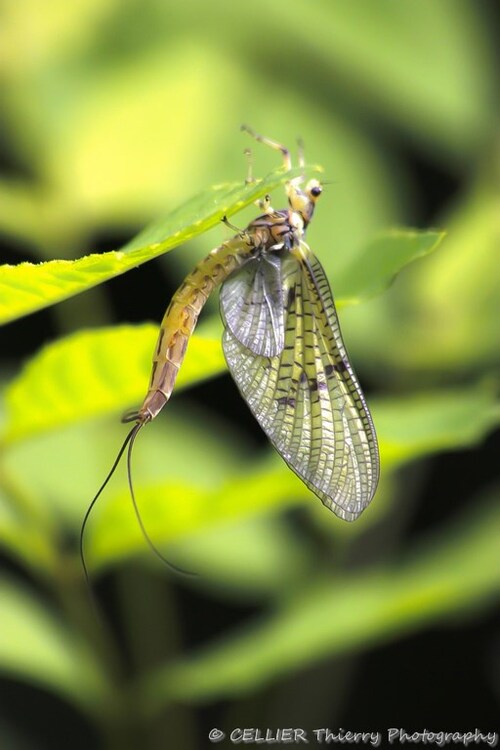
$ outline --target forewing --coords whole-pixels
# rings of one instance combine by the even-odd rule
[[[221,313],[226,327],[239,342],[254,353],[269,357],[280,353],[284,345],[284,306],[281,257],[275,254],[257,258],[249,261],[225,281],[221,289],[220,298]]]
[[[287,275],[285,289],[286,297],[284,346],[280,353],[270,357],[257,355],[242,344],[228,327],[224,333],[223,346],[228,366],[244,398],[275,447],[287,463],[321,500],[340,517],[349,521],[355,520],[372,499],[379,477],[379,461],[375,431],[365,400],[346,354],[329,285],[322,267],[304,242],[293,251],[294,271]]]

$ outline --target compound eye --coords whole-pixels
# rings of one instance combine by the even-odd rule
[[[314,186],[310,189],[311,197],[312,195],[315,199],[316,198],[322,193],[322,189],[321,186],[317,185],[319,186]]]

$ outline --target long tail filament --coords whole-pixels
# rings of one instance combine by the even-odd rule
[[[127,435],[107,476],[100,488],[88,507],[82,522],[79,540],[79,544],[80,556],[85,577],[88,586],[90,587],[90,578],[88,569],[85,558],[84,545],[84,537],[87,524],[91,513],[97,501],[114,474],[127,447],[127,473],[129,489],[135,514],[142,533],[147,543],[151,550],[163,563],[176,572],[186,575],[198,575],[183,569],[169,562],[158,549],[151,539],[144,525],[135,496],[132,478],[132,453],[136,437],[141,429],[149,420],[140,419],[132,428]],[[122,421],[127,421],[138,420],[139,414],[126,415]]]

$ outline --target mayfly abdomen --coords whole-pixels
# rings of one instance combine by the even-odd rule
[[[246,244],[238,235],[219,246],[194,268],[173,296],[162,322],[154,355],[151,379],[147,395],[137,415],[139,421],[149,421],[156,416],[171,396],[179,369],[183,361],[190,337],[196,325],[199,315],[211,292],[235,270],[251,257],[252,247]]]

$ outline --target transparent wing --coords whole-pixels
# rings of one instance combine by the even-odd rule
[[[320,499],[340,517],[349,521],[355,520],[372,499],[379,478],[379,461],[375,431],[364,397],[347,357],[329,285],[322,267],[304,242],[292,250],[293,271],[282,277],[286,297],[284,347],[278,354],[268,357],[255,354],[236,338],[229,327],[224,331],[223,344],[226,359],[233,377],[255,416],[277,450],[292,469]]]
[[[222,286],[220,294],[221,313],[226,326],[239,342],[256,354],[271,356],[278,354],[284,347],[284,300],[280,258],[274,255],[259,257],[248,262],[226,280]]]

